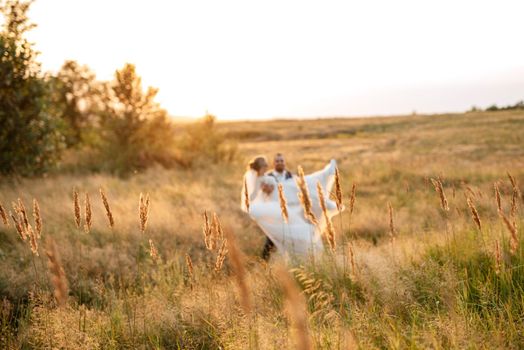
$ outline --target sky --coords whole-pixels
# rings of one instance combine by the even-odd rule
[[[494,103],[501,105],[513,104],[524,98],[523,0],[440,0],[292,1],[280,0],[249,1],[95,0],[35,0],[29,16],[38,26],[28,36],[42,54],[38,57],[45,71],[56,72],[67,58],[89,66],[101,80],[108,80],[127,62],[135,64],[144,84],[159,88],[157,100],[173,116],[199,117],[209,112],[221,119],[261,119],[287,117],[292,118],[386,115],[464,111],[474,106],[486,107]]]

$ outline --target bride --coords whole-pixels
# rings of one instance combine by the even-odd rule
[[[321,170],[305,176],[306,182],[313,206],[313,212],[318,221],[317,225],[312,224],[306,217],[303,209],[299,200],[299,189],[296,182],[296,176],[280,182],[287,204],[288,218],[287,222],[282,216],[276,179],[274,177],[265,175],[268,165],[266,158],[262,156],[258,156],[249,162],[247,170],[244,176],[244,186],[242,191],[241,206],[242,210],[248,213],[275,245],[279,254],[284,255],[298,256],[317,255],[323,252],[322,233],[327,225],[323,217],[317,191],[317,182],[321,185],[324,192],[329,218],[337,214],[336,204],[328,198],[330,192],[333,185],[336,166],[336,161],[332,160]],[[245,202],[249,200],[249,208]]]

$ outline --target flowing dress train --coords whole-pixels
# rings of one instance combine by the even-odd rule
[[[338,213],[335,202],[329,199],[329,194],[333,185],[336,165],[336,161],[332,160],[321,170],[305,176],[306,182],[313,206],[313,212],[319,223],[318,225],[314,225],[305,218],[304,211],[298,197],[299,190],[296,183],[296,176],[281,182],[287,203],[288,219],[286,223],[282,216],[277,186],[276,179],[270,176],[258,176],[254,170],[249,170],[245,173],[244,178],[249,196],[250,206],[248,212],[245,203],[245,191],[242,191],[242,207],[259,226],[275,245],[278,253],[283,255],[298,256],[318,255],[323,252],[322,233],[326,227],[326,223],[323,217],[317,191],[317,182],[321,185],[325,196],[327,211],[330,218]],[[276,188],[268,195],[261,190],[262,183],[271,184]]]

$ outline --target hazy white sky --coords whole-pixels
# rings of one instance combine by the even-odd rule
[[[56,71],[66,59],[73,59],[92,68],[100,79],[111,79],[115,70],[127,62],[134,63],[145,84],[161,88],[157,100],[174,116],[202,116],[206,110],[224,119],[266,118],[288,116],[306,117],[411,113],[414,109],[421,113],[467,110],[474,104],[484,107],[492,103],[509,104],[524,98],[524,0],[469,1],[465,0],[411,1],[400,0],[322,1],[255,1],[81,0],[36,0],[29,15],[39,26],[29,35],[42,53],[40,59],[45,70]]]

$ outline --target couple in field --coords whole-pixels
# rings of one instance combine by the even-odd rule
[[[299,196],[300,190],[297,184],[298,177],[287,170],[284,157],[280,152],[274,156],[273,169],[268,171],[268,163],[266,157],[258,156],[251,160],[244,175],[244,184],[241,196],[241,207],[259,226],[267,237],[261,256],[267,261],[272,250],[276,250],[279,255],[297,257],[320,254],[323,250],[322,233],[326,226],[325,219],[322,214],[317,188],[319,183],[325,195],[325,202],[329,219],[338,213],[335,202],[329,199],[329,194],[334,183],[336,167],[336,161],[332,160],[322,170],[303,176],[311,199],[312,211],[318,223],[313,223],[305,214]],[[287,215],[282,215],[282,196],[286,202]]]

